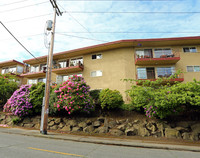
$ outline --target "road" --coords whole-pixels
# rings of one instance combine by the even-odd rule
[[[155,149],[141,148],[127,147],[107,145],[95,144],[89,143],[73,142],[75,141],[58,140],[36,137],[19,135],[17,134],[9,134],[0,132],[0,158],[77,158],[81,157],[88,158],[189,158],[187,157],[194,158],[200,158],[200,153],[198,152],[181,151],[169,150]]]

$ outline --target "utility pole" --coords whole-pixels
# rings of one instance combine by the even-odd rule
[[[56,0],[50,0],[51,3],[53,7],[54,11],[54,16],[52,29],[51,34],[51,39],[50,50],[48,54],[47,61],[47,69],[45,91],[44,108],[43,114],[41,120],[41,131],[39,131],[43,134],[47,134],[48,119],[49,107],[49,102],[50,90],[51,74],[52,69],[53,55],[54,40],[55,32],[56,15],[57,14],[58,16],[62,14],[59,9],[56,3]]]

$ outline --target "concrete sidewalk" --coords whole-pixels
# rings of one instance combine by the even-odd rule
[[[182,145],[174,144],[167,143],[167,144],[160,143],[157,141],[138,140],[128,139],[110,138],[106,138],[91,136],[85,136],[68,134],[60,133],[50,132],[49,131],[47,135],[40,134],[40,131],[38,130],[30,130],[19,128],[6,128],[0,127],[0,133],[17,134],[21,135],[38,137],[45,138],[55,139],[62,140],[75,141],[80,142],[93,143],[107,145],[125,146],[128,147],[135,147],[148,148],[157,149],[174,150],[185,151],[200,152],[200,144],[195,144],[194,146],[190,143],[189,145],[185,144]]]

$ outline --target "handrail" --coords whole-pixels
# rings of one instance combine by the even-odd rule
[[[136,74],[136,79],[153,79],[162,78],[166,78],[171,76],[175,74],[176,71],[175,70],[171,70],[171,72],[163,71],[149,71],[151,70],[143,71],[145,70],[138,72]],[[174,77],[177,78],[184,78],[183,73],[181,73],[176,76]],[[144,76],[147,78],[140,78],[137,76]]]

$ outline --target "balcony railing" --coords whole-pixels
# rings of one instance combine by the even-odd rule
[[[76,62],[78,63],[71,63],[67,66],[65,67],[61,67],[59,64],[55,65],[54,69],[51,71],[57,74],[71,73],[83,71],[84,67],[84,65],[80,62]]]
[[[177,63],[180,59],[180,53],[178,52],[173,52],[175,53],[169,52],[165,52],[159,53],[153,52],[155,53],[150,53],[146,52],[145,55],[139,55],[135,54],[135,64],[138,65],[147,65],[162,64],[160,65],[165,64],[173,64]]]
[[[177,74],[176,75],[174,70],[170,71],[150,71],[146,70],[148,71],[142,71],[137,73],[136,75],[136,79],[139,80],[149,80],[154,81],[160,78],[164,78],[162,79],[169,78],[170,76],[173,78],[170,78],[169,82],[180,81],[180,82],[184,81],[184,77],[183,73]]]

